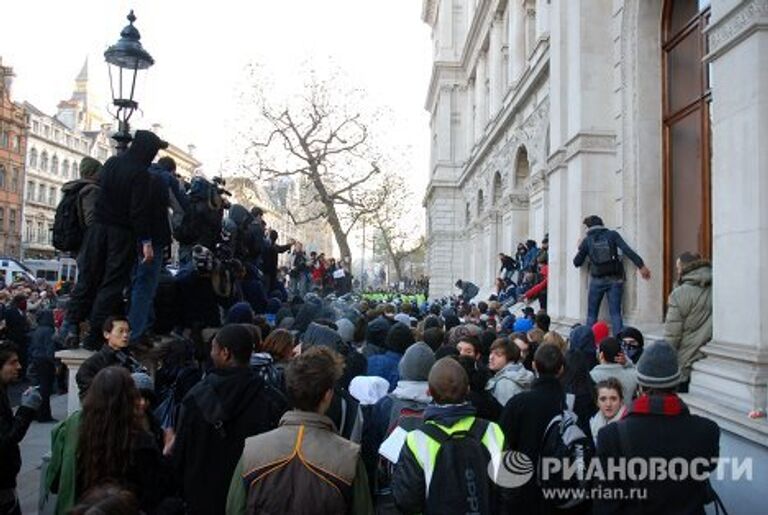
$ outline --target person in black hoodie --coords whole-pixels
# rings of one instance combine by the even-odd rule
[[[276,428],[281,416],[287,409],[287,402],[279,391],[265,384],[258,375],[248,368],[252,349],[252,336],[247,328],[238,324],[229,324],[218,331],[212,343],[211,356],[214,368],[203,380],[190,390],[182,402],[176,434],[172,449],[172,458],[177,477],[181,482],[181,491],[189,515],[203,514],[208,515],[224,514],[229,483],[243,450],[245,439]]]
[[[144,262],[150,262],[155,258],[151,235],[150,177],[148,169],[158,151],[169,145],[152,132],[139,130],[127,151],[120,155],[112,157],[105,163],[100,175],[100,191],[96,206],[94,226],[86,233],[82,251],[82,266],[79,271],[81,275],[72,294],[68,307],[67,319],[69,328],[77,328],[80,322],[90,315],[90,327],[100,328],[107,317],[122,307],[122,294],[130,279],[130,274],[138,245]],[[100,346],[100,334],[93,330],[84,343],[85,348],[96,349]]]
[[[279,237],[278,232],[270,229],[269,233],[268,244],[264,246],[262,253],[262,262],[261,269],[264,275],[264,285],[267,295],[271,297],[272,292],[277,288],[278,260],[278,255],[287,251],[293,246],[295,240],[289,240],[288,244],[280,245],[276,243]]]
[[[558,378],[564,370],[564,358],[559,348],[553,345],[541,345],[534,354],[534,366],[538,376],[532,386],[531,390],[520,393],[511,398],[502,411],[499,424],[504,432],[510,450],[518,451],[526,455],[534,465],[538,462],[541,443],[547,426],[554,416],[560,413],[565,403],[565,393]],[[507,513],[538,514],[544,511],[544,500],[536,478],[534,477],[524,485],[510,492],[510,497],[507,503]]]

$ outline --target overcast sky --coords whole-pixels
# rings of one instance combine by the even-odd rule
[[[315,59],[326,61],[330,58],[370,94],[370,101],[392,111],[398,122],[398,134],[392,134],[393,144],[409,143],[413,148],[413,168],[407,175],[419,201],[427,181],[429,154],[428,114],[423,109],[431,62],[429,27],[420,20],[421,0],[219,0],[215,2],[193,2],[178,0],[28,0],[4,4],[0,21],[0,57],[15,69],[14,100],[28,100],[46,112],[54,115],[57,102],[70,97],[74,80],[86,56],[90,56],[90,77],[106,103],[110,100],[103,51],[117,40],[129,9],[134,8],[143,44],[156,60],[136,95],[143,113],[133,128],[147,128],[153,123],[163,124],[163,136],[182,148],[193,142],[207,174],[217,174],[227,158],[237,113],[237,90],[242,87],[244,65],[259,61],[275,83],[292,80],[300,63]]]

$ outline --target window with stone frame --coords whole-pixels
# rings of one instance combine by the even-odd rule
[[[0,137],[0,145],[4,148],[8,148],[10,145],[10,136],[9,132],[5,131],[3,131],[1,136]]]
[[[27,219],[25,223],[24,242],[27,243],[32,241],[33,239],[33,225],[31,220]]]
[[[30,150],[29,157],[29,167],[35,169],[33,168],[37,168],[38,164],[38,154],[37,149],[33,148]]]
[[[0,164],[0,189],[5,189],[6,171],[4,166]]]
[[[21,174],[19,168],[14,168],[12,173],[11,180],[11,189],[10,191],[14,192],[18,192],[19,190],[19,182]]]
[[[4,207],[0,207],[0,233],[4,232],[5,230],[5,211]]]
[[[10,209],[9,212],[8,231],[11,235],[15,234],[16,230],[16,217],[17,213],[16,209]]]
[[[66,179],[70,177],[69,176],[70,165],[69,161],[65,159],[62,164],[62,177]]]
[[[31,181],[28,181],[27,186],[27,188],[26,197],[28,201],[34,201],[36,188],[35,187],[35,182]]]
[[[37,201],[41,203],[45,203],[46,190],[47,192],[46,187],[45,185],[41,183],[38,187],[38,192]]]
[[[59,160],[58,158],[55,154],[52,158],[51,163],[51,173],[55,175],[58,175],[59,171]]]
[[[50,188],[49,186],[48,200],[48,204],[52,206],[56,206],[56,190],[52,185]]]
[[[49,161],[48,160],[48,154],[45,150],[41,153],[40,164],[40,169],[44,172],[48,172]]]
[[[36,237],[35,239],[37,243],[43,243],[44,241],[44,226],[43,222],[38,222],[37,225],[37,232]]]

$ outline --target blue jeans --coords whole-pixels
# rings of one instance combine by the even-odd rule
[[[590,281],[588,295],[588,311],[586,325],[591,327],[597,322],[600,305],[602,301],[603,296],[607,294],[609,310],[613,334],[615,335],[623,329],[622,310],[622,302],[624,281],[622,278],[608,277],[592,277]]]
[[[154,257],[151,263],[143,263],[140,257],[135,268],[131,291],[130,306],[128,316],[131,332],[131,342],[136,342],[150,329],[154,322],[154,300],[158,286],[163,263],[163,256],[164,246],[153,245]]]

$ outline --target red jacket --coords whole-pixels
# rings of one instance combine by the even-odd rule
[[[548,265],[542,265],[540,268],[540,274],[543,279],[537,284],[528,290],[524,295],[525,299],[531,300],[537,297],[541,294],[546,292],[547,287],[548,283]]]

